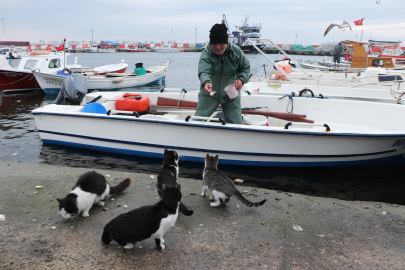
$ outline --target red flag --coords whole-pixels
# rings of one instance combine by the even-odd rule
[[[47,50],[52,52],[54,49],[53,44],[49,44],[46,49]]]
[[[58,46],[56,50],[57,50],[57,52],[64,50],[64,44],[63,44],[59,46]]]
[[[354,21],[354,24],[357,25],[363,25],[363,23],[364,17],[363,19]]]

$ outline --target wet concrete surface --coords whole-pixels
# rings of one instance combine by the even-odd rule
[[[180,214],[175,226],[165,234],[166,249],[158,251],[152,238],[138,243],[132,251],[121,248],[114,242],[105,246],[101,241],[101,234],[106,223],[118,215],[141,206],[157,203],[158,196],[155,186],[156,179],[150,179],[150,175],[125,171],[95,170],[107,176],[110,185],[115,185],[127,177],[132,177],[132,185],[122,194],[108,199],[104,210],[98,206],[93,206],[89,217],[66,220],[59,216],[57,198],[65,197],[80,175],[91,169],[85,168],[76,168],[34,163],[1,162],[0,167],[0,214],[5,216],[5,220],[0,222],[0,269],[289,269],[403,269],[405,264],[405,206],[385,203],[362,201],[344,201],[332,198],[315,197],[285,192],[242,186],[238,187],[250,201],[268,200],[262,207],[249,208],[233,197],[225,207],[214,208],[209,205],[209,200],[200,196],[202,181],[180,178],[179,182],[182,186],[183,202],[195,211],[191,218]],[[42,189],[35,188],[42,185]]]

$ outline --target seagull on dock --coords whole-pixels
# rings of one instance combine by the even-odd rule
[[[349,30],[352,30],[350,25],[347,23],[349,22],[343,21],[343,23],[339,25],[340,24],[333,23],[329,25],[329,26],[326,30],[324,36],[326,36],[326,34],[330,32],[330,31],[333,27],[338,26],[339,29],[344,29],[348,27],[351,29]]]

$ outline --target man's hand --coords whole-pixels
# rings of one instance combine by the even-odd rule
[[[204,89],[207,94],[211,94],[212,90],[212,84],[210,83],[206,83],[204,87]]]
[[[235,82],[235,87],[237,90],[241,90],[243,86],[243,84],[241,80],[240,79],[236,79]]]

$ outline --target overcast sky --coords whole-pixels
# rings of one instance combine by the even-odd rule
[[[172,38],[178,42],[187,43],[204,42],[208,41],[210,28],[216,23],[220,23],[224,13],[231,31],[242,22],[248,13],[250,24],[262,23],[262,37],[270,39],[276,43],[289,44],[316,45],[326,42],[345,40],[359,40],[363,30],[362,40],[388,40],[405,42],[405,0],[378,0],[379,4],[374,0],[286,0],[282,1],[270,0],[263,1],[249,0],[206,0],[202,1],[184,0],[97,0],[93,1],[77,0],[60,1],[52,0],[0,0],[0,16],[1,22],[0,41],[23,41],[38,42],[61,41],[65,38],[72,41],[92,41],[92,30],[94,40],[127,41],[166,41]],[[341,24],[345,20],[353,27],[351,32],[348,28],[344,31],[335,27],[324,37],[325,30],[332,23]],[[363,26],[355,26],[353,21],[364,18]]]

